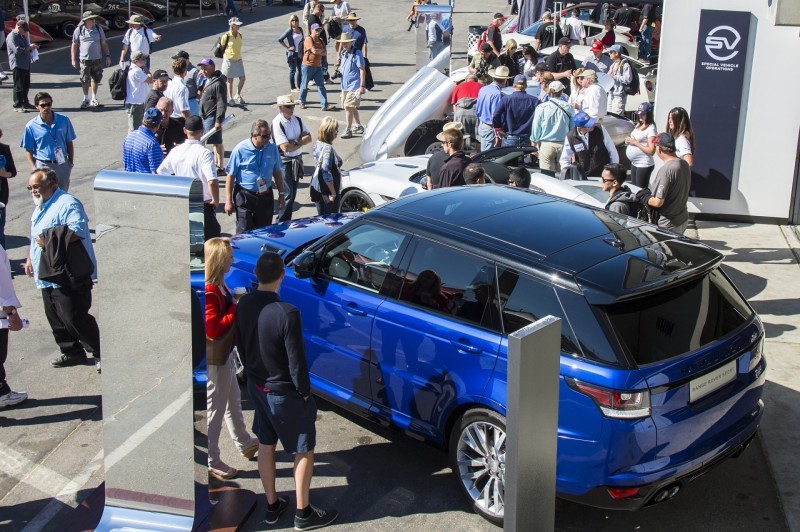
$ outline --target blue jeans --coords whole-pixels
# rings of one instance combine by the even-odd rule
[[[477,134],[480,140],[481,151],[486,151],[493,148],[494,146],[495,137],[493,128],[487,124],[481,122],[478,126]]]
[[[652,27],[648,24],[641,33],[641,40],[639,50],[639,57],[649,61],[651,55],[652,39],[652,35],[653,31]]]
[[[327,91],[324,82],[322,67],[318,67],[302,65],[302,77],[299,100],[302,104],[306,104],[306,99],[308,92],[308,84],[311,79],[316,83],[318,92],[319,93],[321,106],[323,108],[327,107]]]
[[[293,90],[302,86],[302,78],[301,74],[302,70],[302,64],[300,56],[297,52],[293,52],[291,56],[287,57],[287,61],[289,68],[289,74],[290,88]]]
[[[501,147],[522,147],[530,145],[530,140],[525,136],[512,135],[508,134],[502,140]]]
[[[318,216],[322,216],[328,214],[334,214],[338,213],[340,209],[341,199],[341,195],[337,195],[334,201],[329,203],[326,203],[321,199],[314,202],[315,206],[317,210]]]
[[[235,5],[235,0],[228,0],[226,8],[226,15],[230,14],[234,17],[238,17],[238,12]]]

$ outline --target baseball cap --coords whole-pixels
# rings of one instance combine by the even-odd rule
[[[620,44],[615,44],[610,47],[609,48],[609,52],[615,52],[621,55],[623,54],[623,48]]]
[[[231,17],[233,18],[229,19],[229,26],[242,26],[242,23],[238,17]]]
[[[550,71],[549,67],[543,62],[539,63],[537,63],[534,67],[534,71],[539,72],[546,72]]]
[[[204,129],[203,120],[199,116],[195,115],[191,115],[186,119],[184,127],[187,131],[194,132],[200,131]]]
[[[566,37],[559,38],[558,45],[572,45],[572,43],[570,39]]]
[[[319,24],[315,23],[310,26],[310,31],[313,31],[317,29],[320,29],[321,27]]]
[[[527,87],[527,78],[523,75],[518,75],[514,77],[513,85],[519,85]]]
[[[548,92],[553,93],[562,92],[565,88],[562,82],[556,80],[556,81],[551,82],[548,86]]]
[[[488,43],[484,43],[481,47],[481,52],[488,52],[492,51],[492,47]]]
[[[656,146],[666,148],[675,151],[675,140],[672,134],[666,132],[662,132],[656,136],[655,142]]]
[[[154,107],[150,107],[144,112],[142,124],[153,126],[155,125],[160,124],[163,118],[161,111]]]
[[[135,51],[131,56],[131,60],[134,61],[144,59],[148,56],[143,52],[141,51]]]
[[[605,48],[602,42],[598,40],[592,43],[591,50],[594,51],[601,51]]]
[[[637,114],[647,114],[653,111],[653,105],[649,102],[644,102],[639,105],[639,106],[637,110]]]
[[[206,65],[215,66],[213,59],[206,57],[199,61],[198,65]]]
[[[172,56],[172,59],[178,59],[180,58],[189,60],[188,59],[190,58],[189,53],[183,50],[179,50],[176,54]]]
[[[165,70],[161,69],[159,69],[154,72],[152,76],[153,79],[165,79],[163,78],[169,79],[169,75]]]
[[[595,125],[596,119],[593,118],[584,111],[579,111],[573,118],[573,122],[577,127],[586,128],[590,128]]]

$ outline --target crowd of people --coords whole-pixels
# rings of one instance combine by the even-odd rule
[[[228,216],[236,215],[236,233],[291,220],[303,171],[303,148],[313,144],[314,169],[310,184],[310,196],[320,216],[340,210],[342,159],[334,147],[335,140],[365,133],[359,113],[362,97],[371,84],[367,33],[345,0],[334,0],[330,18],[322,2],[309,0],[300,14],[290,14],[288,28],[277,40],[286,52],[290,93],[277,97],[275,118],[253,120],[248,137],[236,143],[226,163],[222,131],[228,107],[244,105],[245,70],[242,54],[243,33],[234,1],[227,4],[229,31],[220,36],[221,65],[208,56],[194,65],[185,49],[173,54],[170,70],[150,70],[150,44],[161,39],[137,14],[128,19],[130,28],[123,37],[120,63],[125,66],[124,99],[129,131],[122,144],[122,160],[125,171],[196,177],[202,181],[206,245],[206,344],[224,353],[208,363],[208,474],[222,481],[237,477],[239,471],[222,461],[218,442],[224,418],[238,452],[248,460],[256,456],[267,500],[266,523],[274,524],[290,504],[275,491],[275,451],[278,440],[294,458],[296,501],[295,530],[314,529],[334,522],[338,512],[314,508],[308,500],[314,459],[316,411],[305,361],[300,313],[277,295],[283,276],[283,259],[275,253],[265,253],[256,264],[257,289],[245,295],[234,293],[224,282],[234,256],[215,216],[220,205]],[[634,216],[645,207],[658,225],[682,233],[688,220],[686,208],[694,142],[689,116],[683,108],[672,109],[664,132],[658,134],[649,102],[639,106],[637,124],[626,143],[626,154],[632,165],[630,180],[602,123],[607,112],[623,110],[632,72],[618,45],[593,44],[594,60],[579,70],[568,48],[585,37],[578,24],[569,24],[567,35],[543,33],[536,46],[520,49],[513,40],[503,45],[499,28],[505,16],[495,13],[485,42],[469,65],[469,76],[451,94],[454,118],[437,137],[443,148],[429,159],[426,182],[429,189],[486,183],[484,170],[467,154],[473,140],[484,150],[500,146],[536,146],[542,171],[555,175],[573,167],[581,177],[601,175],[609,210]],[[39,91],[29,103],[30,63],[37,47],[27,41],[28,24],[21,19],[6,40],[14,81],[14,111],[38,113],[26,124],[20,143],[31,169],[27,187],[35,205],[31,220],[30,250],[24,269],[41,291],[45,314],[61,354],[50,362],[54,369],[85,364],[91,353],[98,374],[102,370],[98,323],[90,313],[96,266],[87,216],[81,201],[69,192],[76,134],[69,117],[55,111],[52,95]],[[90,10],[74,33],[70,54],[72,67],[78,70],[83,94],[81,109],[101,106],[96,89],[111,58],[106,36]],[[0,216],[0,289],[7,328],[0,328],[0,409],[21,403],[28,395],[9,388],[4,368],[9,332],[23,328],[4,241],[5,209]],[[340,77],[344,130],[333,116],[325,116],[314,135],[295,110],[309,108],[309,85],[316,85],[322,111],[335,111],[326,87]],[[241,409],[241,398],[230,351],[235,344],[248,374],[248,391],[255,404],[254,436],[247,431]],[[8,202],[7,180],[18,173],[9,148],[0,143],[0,201]],[[435,16],[426,27],[432,57],[450,35]],[[508,185],[528,189],[532,177],[525,167],[511,170]],[[597,83],[597,72],[607,73],[616,80],[608,94]],[[557,44],[558,50],[543,61],[536,49]],[[655,155],[665,162],[652,182]],[[642,189],[634,195],[625,184],[629,180]],[[537,84],[542,89],[537,98],[526,91]],[[336,58],[329,75],[329,48]],[[225,177],[224,203],[218,181]],[[501,91],[508,84],[514,89],[509,95]]]

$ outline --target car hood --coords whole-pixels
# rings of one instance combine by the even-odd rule
[[[330,233],[345,224],[359,217],[361,213],[345,213],[299,219],[273,225],[242,233],[231,238],[231,243],[234,250],[234,262],[233,266],[249,270],[261,254],[268,251],[277,252],[285,259],[298,249]]]
[[[456,84],[432,66],[424,66],[395,92],[378,110],[369,121],[363,137],[359,152],[361,159],[366,162],[382,159],[401,154],[405,141],[418,126],[433,118],[443,119],[447,113],[449,105],[449,97]]]
[[[342,190],[352,187],[358,188],[370,194],[375,193],[391,199],[400,197],[423,190],[421,186],[411,181],[411,177],[426,169],[430,156],[420,156],[416,157],[403,157],[371,162],[350,170],[342,176]]]

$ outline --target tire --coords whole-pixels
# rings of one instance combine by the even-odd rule
[[[409,136],[405,143],[404,150],[406,156],[414,156],[428,154],[441,150],[441,143],[436,137],[443,129],[445,121],[429,121],[416,128]]]
[[[374,207],[375,205],[368,195],[360,190],[352,189],[344,193],[341,200],[340,212],[364,212]]]
[[[450,435],[449,452],[451,466],[460,490],[476,513],[493,523],[502,526],[504,517],[505,442],[506,436],[506,426],[504,417],[493,411],[485,409],[475,409],[464,413],[455,425]]]
[[[201,0],[203,9],[208,9],[214,7],[215,3],[216,0]]]
[[[67,39],[72,39],[74,32],[77,27],[77,23],[73,21],[64,21],[59,27],[59,32],[61,36]]]
[[[111,28],[117,30],[123,30],[127,29],[127,20],[128,20],[125,16],[121,15],[116,15],[111,19],[110,24]]]

